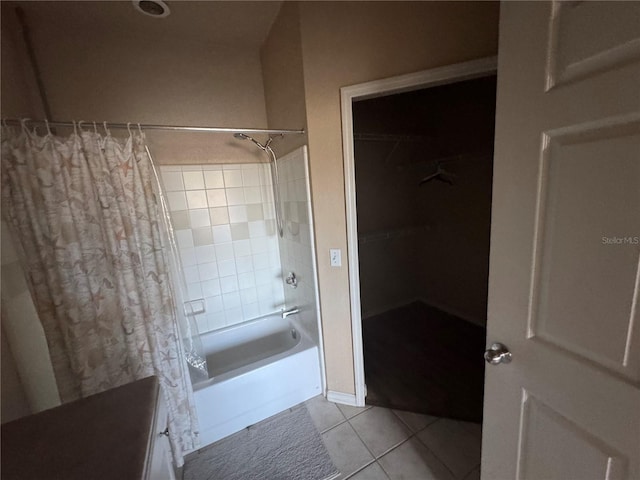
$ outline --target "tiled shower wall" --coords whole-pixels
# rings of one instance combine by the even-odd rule
[[[222,165],[196,165],[160,166],[160,172],[167,198],[187,286],[186,300],[203,300],[204,313],[196,315],[196,322],[201,333],[228,326],[280,310],[284,302],[284,296],[270,174],[268,164],[228,164]],[[197,307],[202,302],[193,302]]]
[[[302,147],[278,159],[279,182],[284,214],[284,236],[279,240],[282,270],[284,276],[294,271],[298,280],[297,288],[292,288],[288,285],[284,286],[285,301],[287,308],[296,306],[300,309],[300,313],[297,317],[301,325],[318,345],[319,339],[317,313],[316,279],[314,264],[315,253],[313,248],[311,227],[312,223],[311,218],[309,183],[306,153],[306,148]]]

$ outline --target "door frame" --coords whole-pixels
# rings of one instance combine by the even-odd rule
[[[364,406],[366,393],[364,370],[364,358],[362,338],[362,329],[357,221],[353,119],[353,101],[369,99],[462,81],[490,75],[497,73],[497,57],[493,56],[402,75],[340,88],[341,102],[342,132],[347,231],[348,267],[352,332],[352,340],[355,388],[355,406]]]

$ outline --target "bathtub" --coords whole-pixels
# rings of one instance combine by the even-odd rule
[[[321,378],[318,348],[306,334],[295,325],[294,315],[282,320],[280,315],[271,315],[202,335],[201,338],[209,369],[209,378],[194,379],[194,393],[200,428],[199,432],[200,448],[245,428],[321,393]]]

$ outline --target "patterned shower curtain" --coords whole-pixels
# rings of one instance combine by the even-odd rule
[[[84,397],[152,375],[159,377],[168,408],[170,438],[177,467],[183,464],[183,452],[196,448],[196,420],[192,389],[180,339],[170,272],[152,163],[146,151],[143,133],[134,132],[124,140],[105,134],[77,130],[67,137],[36,134],[23,125],[22,129],[2,128],[2,211],[17,244],[21,244],[23,265],[37,310],[44,329],[62,402]]]

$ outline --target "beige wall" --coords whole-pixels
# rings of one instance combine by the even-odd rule
[[[264,85],[267,118],[269,127],[275,129],[279,128],[306,129],[306,115],[302,49],[299,12],[299,6],[297,2],[285,2],[282,7],[266,40],[261,49],[261,61]],[[277,139],[274,143],[274,149],[279,156],[289,153],[303,145],[307,144],[307,134],[303,135],[293,135]]]
[[[21,390],[16,383],[3,384],[2,388],[14,389],[12,394],[3,391],[4,396],[11,395],[14,402],[20,402],[23,394],[27,400],[31,412],[37,412],[59,405],[60,401],[44,332],[38,317],[18,256],[18,248],[14,247],[7,225],[2,221],[0,229],[1,237],[0,241],[1,247],[0,255],[2,288],[1,295],[1,309],[2,333],[10,347],[21,383]]]
[[[2,406],[1,421],[5,422],[59,404],[58,395],[49,358],[45,338],[25,281],[23,273],[4,222],[2,222],[0,244],[2,248],[0,252],[2,321],[2,375],[0,388],[2,395],[1,402]],[[1,52],[2,80],[0,97],[2,116],[17,116],[38,117],[42,115],[31,74],[27,66],[21,60],[24,53],[21,49],[22,45],[9,26],[11,15],[2,15]]]
[[[34,78],[28,64],[24,61],[25,55],[23,43],[17,35],[13,11],[2,10],[2,24],[0,30],[1,37],[0,42],[0,62],[2,75],[0,85],[0,104],[3,117],[27,117],[34,118],[42,116],[42,111],[35,86]]]
[[[342,268],[329,267],[328,248],[340,248],[346,253],[346,228],[339,88],[346,86],[496,54],[498,30],[498,3],[482,2],[301,2],[300,9],[302,42],[313,205],[315,214],[322,313],[325,342],[328,384],[330,390],[354,394],[354,382],[348,276],[345,255]]]
[[[316,226],[321,299],[329,390],[353,394],[354,383],[346,247],[345,208],[339,94],[340,87],[496,54],[498,4],[485,2],[286,2],[263,50],[264,87],[259,52],[247,47],[216,47],[173,36],[162,40],[143,38],[135,30],[81,31],[81,22],[73,27],[27,10],[54,118],[85,120],[134,121],[157,123],[179,123],[261,127],[267,124],[264,89],[266,89],[270,127],[299,128],[298,121],[304,117],[301,99],[304,95],[311,170],[312,197]],[[234,162],[263,160],[252,147],[223,136],[173,134],[149,134],[152,151],[159,163]],[[329,268],[328,248],[343,249],[343,268]],[[291,151],[296,145],[282,144],[281,151]]]
[[[1,344],[0,349],[0,360],[1,366],[0,373],[1,377],[0,394],[0,423],[4,423],[30,414],[31,413],[23,386],[18,373],[15,360],[8,342],[3,327],[0,339]]]
[[[27,16],[35,50],[53,119],[98,121],[256,128],[263,128],[267,125],[259,53],[257,48],[240,45],[211,45],[186,37],[141,33],[142,29],[126,29],[115,22],[110,30],[87,31],[75,18],[62,15],[50,18],[51,12],[22,3]],[[149,131],[148,138],[154,159],[159,163],[231,163],[264,161],[264,155],[252,146],[235,140],[229,135]],[[11,17],[14,11],[7,6],[2,12]],[[148,20],[141,15],[134,15],[137,22]],[[8,76],[2,75],[3,83],[11,80]]]

